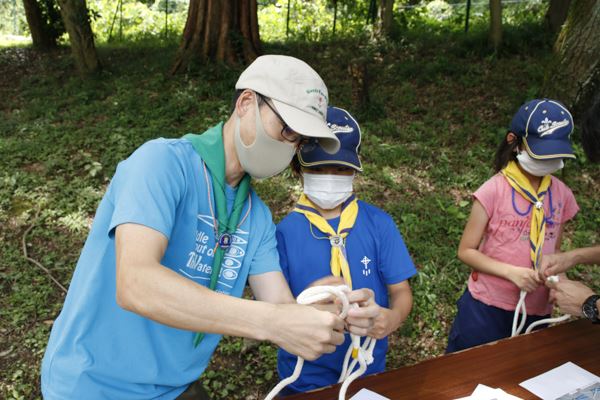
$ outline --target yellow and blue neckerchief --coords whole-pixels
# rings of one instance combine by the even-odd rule
[[[330,263],[331,271],[334,276],[342,276],[348,286],[352,289],[352,282],[349,265],[346,257],[345,244],[345,240],[355,223],[358,213],[358,202],[354,194],[349,197],[342,205],[340,217],[340,223],[336,232],[322,215],[318,211],[308,197],[303,193],[293,211],[306,215],[307,220],[328,236],[331,246],[331,256]]]
[[[544,213],[543,201],[550,188],[551,182],[551,175],[545,175],[541,180],[538,190],[534,190],[529,180],[521,170],[516,161],[510,161],[506,167],[500,171],[505,176],[507,181],[512,188],[533,205],[532,210],[530,233],[530,255],[533,267],[537,270],[541,260],[542,250],[545,238],[545,233],[546,219]]]

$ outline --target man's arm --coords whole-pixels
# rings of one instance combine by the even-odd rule
[[[311,360],[335,350],[335,346],[343,342],[344,321],[333,314],[295,304],[276,305],[265,302],[240,299],[215,292],[184,277],[160,264],[167,245],[167,238],[159,232],[145,226],[134,224],[123,224],[116,227],[116,301],[123,308],[163,324],[178,328],[197,332],[216,333],[271,341],[290,352]]]
[[[398,329],[406,319],[411,311],[413,302],[411,289],[407,280],[396,284],[387,285],[390,299],[390,308],[381,307],[380,315],[376,318],[374,324],[369,331],[368,335],[377,339],[382,339]]]
[[[557,253],[549,255],[545,255],[542,260],[542,266],[541,266],[543,273],[547,276],[555,275],[566,271],[577,264],[600,264],[600,246],[581,248],[561,253]]]
[[[290,304],[296,302],[289,288],[289,286],[283,274],[278,271],[268,272],[249,276],[248,281],[256,300],[263,301],[275,304]]]

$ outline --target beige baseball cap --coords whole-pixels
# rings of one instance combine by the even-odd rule
[[[340,146],[338,138],[331,131],[326,122],[328,99],[328,91],[321,77],[306,63],[294,57],[279,55],[265,55],[259,57],[245,69],[239,78],[235,86],[236,89],[250,89],[271,99],[277,111],[286,123],[295,131],[304,136],[319,138],[320,145],[329,153],[336,153]]]

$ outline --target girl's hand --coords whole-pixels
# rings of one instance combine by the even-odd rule
[[[508,276],[509,280],[513,282],[520,289],[530,293],[536,290],[543,282],[540,278],[537,272],[532,269],[528,268],[518,267],[514,266],[510,271]]]

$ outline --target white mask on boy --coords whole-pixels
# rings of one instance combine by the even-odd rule
[[[534,176],[540,177],[551,174],[563,168],[564,164],[563,159],[537,160],[533,158],[525,151],[521,151],[516,157],[521,167],[527,172]]]
[[[314,174],[305,172],[303,175],[304,194],[314,203],[324,210],[329,210],[333,209],[342,203],[352,195],[353,191],[353,184],[354,174],[350,175]]]

